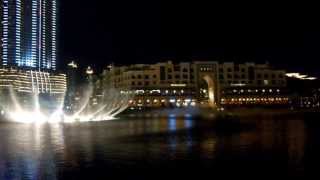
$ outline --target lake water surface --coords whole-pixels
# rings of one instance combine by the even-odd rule
[[[262,179],[267,178],[317,176],[320,171],[320,127],[308,120],[302,115],[278,116],[262,115],[251,117],[243,117],[241,121],[251,124],[251,128],[242,128],[234,130],[221,130],[212,126],[213,121],[196,119],[190,117],[178,118],[174,117],[162,118],[141,118],[119,119],[111,121],[88,123],[62,124],[45,124],[41,125],[29,124],[20,124],[0,123],[0,179],[115,179],[183,179],[190,178],[199,179],[230,178],[228,177]]]

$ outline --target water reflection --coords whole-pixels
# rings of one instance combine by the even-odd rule
[[[177,146],[177,135],[176,137],[173,133],[173,135],[170,135],[168,139],[169,144],[170,148],[170,153],[172,157],[175,157],[175,154]],[[168,120],[168,128],[170,132],[175,132],[177,129],[177,124],[175,116],[170,116]]]
[[[57,172],[56,169],[56,159],[54,158],[54,154],[63,152],[64,143],[60,140],[64,138],[60,135],[61,131],[60,127],[45,125],[47,126],[32,125],[10,124],[1,124],[1,130],[2,134],[1,138],[2,144],[0,151],[0,166],[1,168],[0,179],[36,179],[44,177],[52,179],[56,179]]]
[[[69,179],[71,174],[80,180],[85,173],[100,175],[108,171],[111,175],[117,168],[125,170],[138,167],[144,168],[157,167],[163,169],[167,168],[166,164],[183,162],[183,165],[197,169],[204,169],[202,173],[209,173],[208,168],[224,171],[226,169],[231,170],[264,167],[256,172],[266,167],[270,171],[280,168],[284,172],[296,175],[303,175],[306,170],[308,159],[312,159],[310,155],[315,154],[311,147],[320,147],[307,130],[304,120],[300,117],[286,119],[282,117],[245,118],[245,122],[255,123],[256,128],[252,130],[245,130],[226,135],[216,134],[214,129],[207,128],[213,121],[196,120],[189,116],[181,117],[171,116],[168,118],[132,119],[125,120],[121,119],[114,121],[78,124],[50,124],[36,125],[14,124],[0,124],[0,179]]]
[[[184,120],[184,126],[186,129],[186,144],[188,148],[189,151],[191,147],[192,147],[193,143],[192,133],[191,128],[193,128],[193,121],[191,117],[190,116],[186,116]]]

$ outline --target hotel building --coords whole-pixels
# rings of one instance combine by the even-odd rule
[[[193,106],[209,106],[214,107],[219,106],[268,105],[287,105],[289,101],[286,91],[286,80],[285,71],[272,68],[269,64],[265,64],[245,63],[241,64],[231,63],[221,63],[212,61],[204,62],[196,62],[188,63],[184,62],[176,64],[169,61],[167,62],[152,64],[139,64],[127,66],[111,66],[102,74],[106,81],[110,81],[114,87],[123,91],[123,93],[130,93],[135,96],[130,101],[131,107],[170,107]]]

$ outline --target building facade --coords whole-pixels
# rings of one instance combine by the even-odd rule
[[[65,74],[42,72],[41,71],[25,70],[10,68],[0,68],[0,88],[5,89],[10,89],[16,92],[21,93],[39,93],[44,94],[59,95],[64,94],[67,87],[67,80]]]
[[[220,104],[225,105],[234,106],[253,105],[288,105],[289,101],[288,93],[287,88],[286,72],[283,70],[278,70],[274,69],[268,64],[261,64],[247,63],[241,64],[227,63],[219,65],[219,76],[217,80],[219,84],[221,91],[220,90],[221,95]]]
[[[56,70],[57,52],[57,0],[1,0],[1,24],[0,32],[1,34],[1,59],[0,64],[3,66],[13,66],[25,68],[33,68],[39,70]]]
[[[129,93],[134,94],[134,98],[130,102],[131,107],[170,107],[193,106],[209,106],[213,107],[218,106],[259,105],[283,105],[287,104],[289,100],[286,94],[286,82],[285,71],[273,69],[269,64],[262,64],[246,63],[242,64],[211,62],[213,61],[203,62],[181,63],[175,64],[170,61],[167,62],[154,64],[141,64],[126,66],[115,67],[113,66],[103,72],[103,76],[111,82],[115,88],[123,90],[123,93]]]

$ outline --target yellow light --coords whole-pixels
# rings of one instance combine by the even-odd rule
[[[172,84],[169,86],[174,87],[186,87],[188,85],[184,84]]]
[[[287,77],[299,79],[304,80],[315,80],[318,78],[314,77],[310,77],[307,75],[302,74],[298,73],[287,73],[286,75]]]

